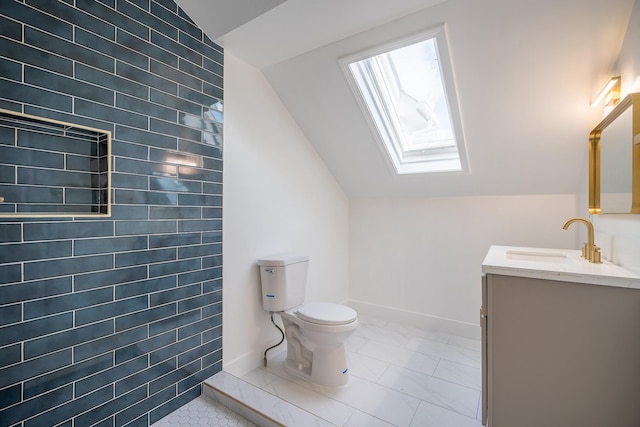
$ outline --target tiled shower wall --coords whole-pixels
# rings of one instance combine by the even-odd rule
[[[0,108],[112,131],[113,139],[113,205],[111,218],[66,218],[0,219],[0,426],[148,425],[200,394],[200,381],[221,370],[222,208],[222,49],[208,39],[172,0],[1,0],[0,5]],[[47,155],[46,148],[33,151],[32,155],[3,162],[2,150],[15,143],[13,139],[1,139],[0,144],[0,196],[3,182],[12,182],[19,168],[34,168],[45,180],[51,172],[40,164]]]

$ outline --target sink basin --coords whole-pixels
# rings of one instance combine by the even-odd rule
[[[541,247],[502,246],[492,245],[486,255],[482,265],[482,272],[486,274],[492,274],[578,283],[636,289],[640,291],[640,275],[625,269],[606,260],[601,264],[591,263],[581,257],[581,251],[576,249],[551,248]]]
[[[531,251],[511,250],[507,250],[506,255],[508,259],[528,261],[543,262],[553,262],[558,263],[563,262],[568,258],[565,254],[558,252],[541,252]]]

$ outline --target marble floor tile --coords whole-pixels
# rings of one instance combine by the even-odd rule
[[[281,425],[292,426],[329,427],[337,425],[327,421],[298,406],[290,401],[292,396],[287,396],[287,401],[274,393],[274,383],[281,381],[288,384],[277,388],[290,388],[296,386],[280,378],[269,384],[267,388],[272,388],[271,393],[224,372],[220,372],[205,381],[204,393],[207,397],[228,407],[256,424],[267,427]],[[318,395],[315,400],[317,405],[325,405],[325,410],[333,410],[328,403],[328,399]],[[343,416],[345,422],[350,416],[354,409],[347,407],[343,407],[349,413]]]
[[[274,395],[300,408],[336,425],[341,426],[350,418],[354,411],[353,408],[319,393],[313,390],[308,389],[283,379],[277,379],[268,385],[265,390]]]
[[[345,427],[395,427],[394,425],[386,422],[363,412],[359,411],[355,411],[354,413],[344,426]]]
[[[389,322],[384,328],[390,331],[395,331],[401,334],[415,337],[419,337],[439,342],[446,343],[451,339],[451,335],[447,333],[413,325],[405,324],[394,322]]]
[[[467,417],[458,413],[446,409],[426,402],[422,402],[419,407],[409,427],[482,427],[480,421],[476,419]]]
[[[382,328],[386,328],[389,322],[379,317],[370,314],[366,314],[358,313],[358,320],[360,325],[364,325],[377,327]]]
[[[218,425],[209,416],[210,425],[251,426],[265,422],[270,426],[280,425],[314,427],[480,427],[480,413],[481,365],[480,342],[438,331],[381,319],[371,315],[358,316],[361,324],[345,344],[349,366],[350,380],[346,387],[330,388],[314,385],[284,370],[286,352],[282,349],[269,360],[267,367],[260,366],[240,379],[223,372],[213,377],[224,390],[230,390],[229,397],[219,396],[211,403],[220,407],[226,402],[229,408],[225,408],[230,415]],[[189,418],[183,410],[186,406],[171,414],[171,423],[158,425],[202,425],[193,417]],[[265,421],[244,405],[249,405],[257,411],[267,414],[273,421]],[[240,414],[236,419],[232,411]],[[182,420],[176,413],[183,413]]]
[[[225,394],[240,402],[249,403],[252,408],[262,413],[269,413],[270,409],[280,402],[280,399],[262,389],[254,387],[250,384],[242,380],[224,372],[220,372],[206,380],[206,383],[215,389],[224,390]]]
[[[442,343],[421,338],[414,337],[407,343],[406,347],[411,350],[459,363],[480,368],[481,364],[481,352],[456,345]]]
[[[269,414],[270,417],[277,419],[280,424],[292,427],[296,426],[313,427],[335,427],[335,424],[331,423],[312,414],[285,401],[280,401],[277,405],[272,408]]]
[[[458,336],[451,336],[447,343],[449,344],[458,346],[470,349],[470,350],[481,351],[481,341]]]
[[[354,331],[353,335],[367,339],[391,345],[403,346],[407,345],[411,338],[410,336],[397,333],[378,326],[366,325],[361,325]]]
[[[345,347],[348,352],[356,352],[363,346],[369,342],[370,340],[364,337],[359,336],[355,335],[351,335],[347,340],[345,343]]]
[[[389,423],[402,427],[408,426],[419,404],[420,400],[406,394],[381,385],[364,380],[354,376],[350,378],[350,383],[346,386],[341,388],[325,391],[327,396],[344,403],[352,407]]]
[[[280,378],[279,376],[264,369],[255,369],[242,377],[242,381],[243,380],[260,388],[264,388],[276,379]]]
[[[435,377],[478,390],[481,391],[481,368],[462,364],[443,359],[441,359],[433,375]]]
[[[480,392],[463,386],[446,381],[408,369],[391,366],[380,379],[379,383],[390,388],[417,398],[423,401],[429,402],[454,411],[469,417],[475,417],[477,412],[477,406],[480,396]]]
[[[347,357],[347,365],[349,368],[349,376],[356,376],[369,381],[376,382],[385,371],[389,364],[376,358],[358,353],[347,351],[346,355]]]
[[[394,345],[390,345],[374,341],[370,341],[365,345],[361,347],[358,353],[373,358],[381,360],[387,363],[412,369],[416,371],[431,375],[435,370],[438,364],[439,358]]]
[[[479,342],[442,332],[425,330],[412,325],[408,326],[392,322],[386,322],[370,316],[363,318],[358,330],[346,341],[351,380],[348,385],[338,390],[315,386],[284,371],[284,360],[287,355],[283,352],[269,362],[269,367],[257,370],[265,370],[271,375],[279,376],[297,386],[308,389],[352,407],[354,411],[346,425],[375,425],[380,422],[396,425],[408,425],[412,418],[416,402],[425,401],[473,419],[477,414],[480,397],[480,360]],[[265,378],[245,378],[255,384],[275,381],[269,376]],[[404,405],[407,409],[399,415],[397,408]],[[269,391],[269,387],[264,385],[265,390]]]

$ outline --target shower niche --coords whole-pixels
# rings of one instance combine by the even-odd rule
[[[110,131],[0,109],[0,217],[26,218],[31,217],[78,217],[111,216],[111,135]]]

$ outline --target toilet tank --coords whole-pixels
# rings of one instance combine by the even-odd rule
[[[257,262],[260,268],[263,306],[264,310],[269,311],[283,311],[303,303],[304,301],[309,257],[302,255],[279,255],[281,256],[266,257],[261,259]]]

